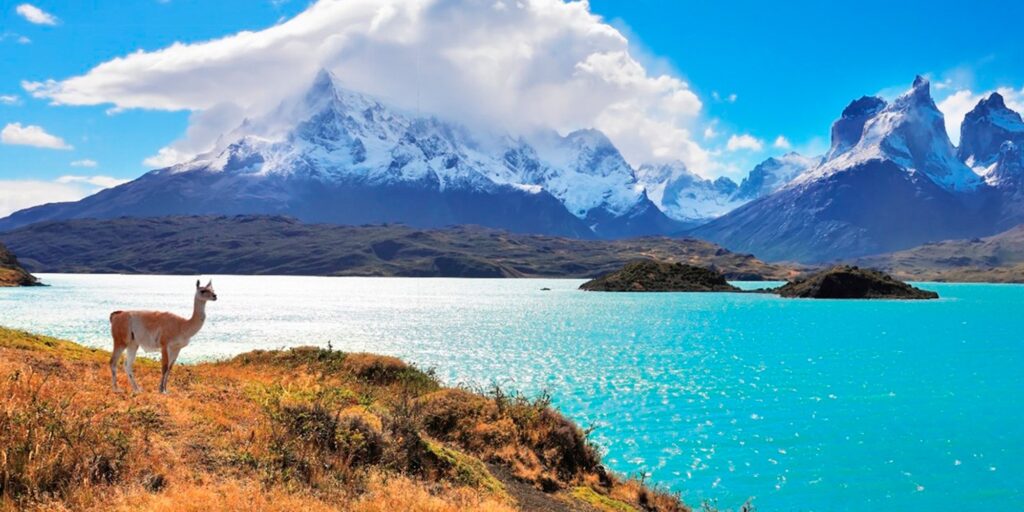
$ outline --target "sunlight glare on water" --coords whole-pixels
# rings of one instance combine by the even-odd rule
[[[181,356],[186,362],[231,356],[251,349],[311,345],[395,355],[435,371],[447,383],[481,387],[496,383],[528,393],[550,391],[557,406],[582,425],[597,425],[594,438],[606,451],[607,464],[623,474],[645,473],[695,504],[714,498],[721,507],[735,508],[750,496],[761,510],[996,509],[1018,503],[1024,496],[1024,385],[1020,372],[1024,364],[1024,286],[927,284],[944,298],[928,302],[787,300],[760,294],[608,294],[576,291],[580,280],[497,280],[214,276],[219,301],[209,305],[207,324]],[[157,309],[189,314],[195,279],[169,276],[43,275],[50,288],[0,289],[0,324],[108,348],[110,343],[107,315],[115,309]]]

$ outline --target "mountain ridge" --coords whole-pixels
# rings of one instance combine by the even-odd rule
[[[809,263],[822,263],[900,250],[936,240],[990,235],[1024,220],[1021,157],[1012,140],[1001,143],[995,174],[1002,185],[996,187],[957,157],[965,152],[954,147],[947,136],[942,115],[931,98],[928,80],[917,76],[910,89],[891,102],[870,95],[851,102],[833,124],[831,146],[822,163],[803,172],[775,193],[752,201],[687,233],[741,252],[751,252],[770,261],[788,260]],[[980,121],[971,125],[971,114],[965,122],[968,147],[974,139],[971,130],[986,133],[995,132]],[[991,97],[974,110],[1002,106],[1001,98]]]
[[[783,279],[795,273],[790,267],[767,264],[750,255],[733,253],[711,243],[697,240],[656,237],[616,240],[584,240],[543,235],[526,235],[480,227],[464,226],[427,230],[401,225],[349,226],[303,223],[291,217],[246,215],[231,217],[203,216],[97,220],[89,219],[43,222],[4,233],[0,237],[22,256],[22,262],[33,271],[82,273],[241,274],[485,277],[592,277],[618,268],[635,259],[653,259],[716,267],[734,279]]]

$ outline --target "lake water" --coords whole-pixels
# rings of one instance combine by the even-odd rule
[[[495,280],[215,276],[220,301],[209,305],[207,325],[182,354],[184,360],[225,357],[252,349],[331,343],[336,349],[391,354],[435,370],[446,383],[482,386],[496,383],[528,393],[549,390],[559,408],[583,425],[596,425],[595,439],[606,451],[607,464],[621,473],[642,474],[680,493],[694,506],[707,498],[733,509],[749,497],[760,510],[1001,510],[1018,507],[1024,493],[1024,285],[925,284],[944,298],[926,302],[789,300],[757,294],[612,294],[577,292],[578,280]],[[0,323],[105,348],[110,344],[107,316],[114,309],[164,309],[187,314],[191,308],[194,278],[157,276],[42,275],[46,288],[0,289]]]

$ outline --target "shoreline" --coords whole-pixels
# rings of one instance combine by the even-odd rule
[[[136,373],[146,392],[129,394],[123,372],[118,373],[123,392],[115,395],[110,390],[108,352],[68,341],[0,327],[0,390],[8,404],[0,423],[10,425],[11,413],[21,418],[20,428],[2,429],[0,469],[12,476],[0,491],[0,510],[29,506],[58,506],[85,510],[111,507],[104,494],[123,508],[173,509],[177,500],[203,499],[209,510],[231,510],[241,503],[264,503],[266,509],[351,510],[532,510],[578,512],[613,510],[690,511],[677,497],[607,472],[585,431],[553,409],[545,397],[533,399],[498,389],[487,395],[441,385],[430,371],[422,371],[393,357],[301,347],[284,350],[258,350],[221,360],[182,364],[172,373],[169,396],[153,392],[160,364],[150,359],[137,359]],[[38,448],[32,458],[19,457],[19,449],[32,440],[31,430],[48,428],[80,432],[76,438],[55,438]],[[32,411],[55,408],[53,414],[37,418]]]

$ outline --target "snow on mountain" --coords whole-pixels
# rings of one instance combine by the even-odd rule
[[[713,180],[703,178],[687,169],[683,162],[675,161],[662,164],[643,164],[636,171],[637,179],[647,192],[648,196],[669,217],[678,221],[688,223],[699,223],[720,216],[743,203],[732,198],[738,187],[731,179],[724,177]]]
[[[820,163],[821,158],[806,157],[794,152],[769,158],[757,165],[739,185],[727,177],[722,177],[712,180],[704,178],[688,170],[684,163],[677,161],[661,164],[643,164],[636,171],[637,179],[653,202],[672,219],[688,223],[702,223],[721,216],[750,201],[777,191],[789,183],[797,176]]]
[[[228,153],[252,152],[252,148],[263,156],[259,172],[266,174],[285,174],[306,170],[323,179],[354,177],[375,184],[436,180],[441,190],[450,187],[487,188],[497,183],[528,191],[544,190],[558,198],[573,215],[584,220],[592,210],[600,209],[613,216],[622,216],[644,199],[642,187],[638,185],[631,168],[608,138],[598,130],[579,130],[563,137],[553,132],[537,138],[532,145],[524,139],[504,135],[470,134],[464,127],[434,118],[416,118],[385,106],[376,100],[341,88],[329,73],[321,72],[308,93],[297,102],[285,103],[265,118],[248,123],[231,135],[241,139],[242,146],[228,146]],[[215,168],[227,160],[223,153],[186,164],[185,168],[208,166]],[[290,132],[279,127],[296,126]]]
[[[866,122],[871,119],[888,105],[882,98],[865,96],[850,103],[843,111],[840,118],[833,123],[831,134],[831,147],[825,159],[831,160],[853,148],[861,140]]]
[[[918,75],[909,90],[889,104],[878,98],[863,98],[852,103],[833,127],[833,144],[825,162],[815,169],[798,177],[796,183],[805,183],[851,169],[872,160],[888,160],[912,173],[922,173],[942,188],[953,191],[967,191],[976,189],[982,182],[978,175],[960,161],[946,133],[942,115],[931,98],[929,81]],[[858,138],[853,138],[862,122],[862,128]]]
[[[1007,140],[1001,144],[998,156],[992,167],[992,172],[986,176],[988,183],[998,188],[1013,188],[1024,192],[1024,143]]]
[[[779,157],[771,157],[756,166],[742,182],[734,195],[734,199],[742,201],[749,201],[773,193],[788,184],[798,176],[821,163],[822,157],[806,157],[795,152],[791,152]]]
[[[797,175],[790,183],[690,232],[696,236],[715,241],[734,251],[751,252],[765,259],[823,262],[907,248],[930,241],[993,233],[995,221],[986,217],[987,189],[981,178],[958,159],[946,133],[942,116],[930,97],[928,81],[917,76],[911,89],[889,104],[880,98],[864,97],[851,103],[832,126],[832,145],[823,162]]]
[[[1015,147],[1024,144],[1024,122],[1019,114],[1006,106],[1003,97],[998,93],[993,93],[982,100],[965,117],[961,127],[961,144],[958,150],[958,157],[985,179],[991,185],[998,186],[1013,177],[1014,164],[1013,157]],[[1008,142],[1012,145],[1006,148],[1002,147]]]
[[[633,170],[610,140],[602,132],[592,129],[574,131],[563,137],[553,133],[540,134],[534,141],[541,163],[539,172],[532,177],[523,176],[517,178],[524,181],[531,177],[530,183],[539,185],[563,201],[569,211],[580,218],[585,218],[591,210],[602,209],[616,216],[624,215],[639,202],[645,200],[642,186],[638,183]]]
[[[621,236],[668,233],[680,229],[651,203],[620,153],[603,134],[591,129],[565,135],[549,134],[536,144],[506,135],[475,132],[435,117],[418,116],[387,105],[371,97],[344,89],[330,73],[322,70],[304,94],[285,101],[269,113],[243,122],[239,127],[221,136],[214,149],[187,162],[152,172],[124,186],[106,191],[107,204],[98,204],[96,199],[36,209],[0,222],[9,227],[40,219],[91,216],[146,215],[205,213],[286,213],[311,221],[347,223],[398,222],[427,226],[474,223],[509,229],[581,236]]]

